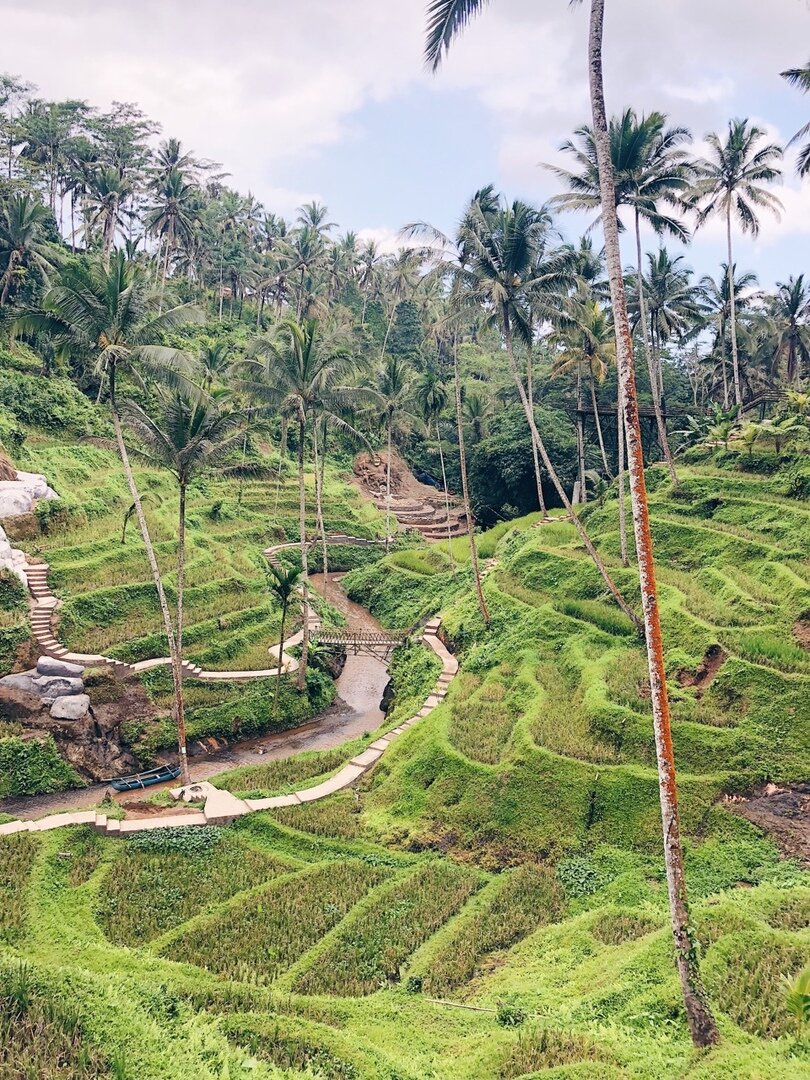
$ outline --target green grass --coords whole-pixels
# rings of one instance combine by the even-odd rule
[[[12,942],[21,936],[24,930],[26,914],[26,888],[28,880],[39,845],[36,838],[30,834],[24,833],[0,838],[0,894],[4,898],[0,908],[0,941]]]

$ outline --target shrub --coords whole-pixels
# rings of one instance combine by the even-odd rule
[[[597,1046],[585,1037],[576,1033],[546,1028],[533,1028],[521,1033],[514,1047],[499,1071],[498,1076],[506,1080],[558,1067],[585,1061],[602,1061],[603,1055]]]
[[[17,737],[0,739],[0,797],[27,795],[63,791],[82,786],[82,781],[73,769],[60,756],[52,736],[48,735],[41,740],[27,740]]]

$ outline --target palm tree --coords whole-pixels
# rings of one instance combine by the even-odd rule
[[[590,99],[599,172],[606,259],[616,331],[619,374],[626,424],[632,503],[644,614],[661,803],[666,872],[676,959],[690,1031],[695,1045],[706,1046],[718,1042],[718,1032],[701,983],[696,952],[690,928],[679,819],[675,769],[654,562],[645,482],[631,334],[622,273],[618,217],[603,83],[602,54],[605,0],[591,0],[588,54]],[[486,0],[430,0],[426,58],[435,69],[453,38],[461,31],[471,16],[484,7]]]
[[[100,225],[102,233],[102,253],[105,266],[110,266],[110,255],[114,242],[116,230],[123,224],[122,208],[126,200],[132,193],[132,188],[129,182],[117,169],[110,167],[103,167],[89,175],[86,202],[92,212],[89,221],[90,229]]]
[[[177,581],[177,610],[175,632],[176,648],[182,664],[186,531],[186,505],[188,486],[203,473],[222,467],[227,459],[241,444],[242,436],[236,429],[240,418],[237,414],[220,410],[216,397],[203,396],[189,388],[175,390],[165,403],[159,421],[134,402],[127,402],[124,409],[127,420],[145,449],[146,457],[152,464],[169,470],[177,479],[179,495]],[[227,390],[219,393],[227,400]]]
[[[450,507],[440,423],[441,416],[446,410],[448,402],[447,388],[438,371],[429,367],[417,380],[414,391],[415,400],[427,429],[428,438],[430,437],[431,425],[435,426],[436,436],[441,468],[443,489],[447,522],[448,552],[452,562]]]
[[[715,132],[705,136],[711,151],[711,157],[698,160],[694,166],[696,177],[693,198],[700,226],[714,214],[725,219],[727,243],[727,267],[730,296],[730,321],[735,404],[742,405],[733,276],[732,221],[736,221],[743,232],[755,236],[759,233],[758,210],[766,210],[778,217],[782,203],[763,186],[780,178],[781,172],[776,163],[782,156],[782,148],[775,144],[764,142],[767,132],[745,119],[734,119],[729,122],[725,139]]]
[[[303,634],[301,660],[298,671],[298,689],[304,691],[309,647],[308,622],[308,541],[306,533],[306,497],[305,474],[306,446],[314,416],[328,417],[331,423],[359,438],[359,434],[339,413],[356,398],[358,390],[343,383],[348,377],[351,359],[342,334],[323,329],[317,320],[309,319],[301,323],[289,317],[278,325],[273,336],[259,339],[255,345],[265,359],[246,361],[244,385],[247,392],[297,425],[298,433],[299,529],[302,573]],[[317,513],[322,521],[322,507],[318,504]],[[320,498],[320,485],[316,484],[316,498]]]
[[[534,237],[546,224],[533,208],[517,201],[510,207],[492,210],[475,198],[463,220],[460,234],[462,250],[466,253],[468,265],[464,277],[473,301],[486,305],[490,313],[488,320],[499,325],[504,338],[509,366],[528,422],[532,439],[561,502],[568,512],[582,542],[619,607],[641,631],[642,623],[624,599],[581,521],[574,511],[537,428],[533,407],[517,364],[514,346],[515,331],[528,344],[532,340],[531,311],[526,301],[536,286],[530,273],[534,264]],[[538,487],[541,479],[536,475]]]
[[[282,671],[286,621],[290,602],[300,587],[301,577],[301,571],[296,568],[289,568],[269,563],[267,567],[268,587],[281,605],[280,637],[278,649],[278,667],[276,684],[274,694],[273,711],[277,710]]]
[[[0,219],[0,266],[2,270],[0,277],[0,308],[6,305],[12,288],[17,286],[29,268],[36,267],[44,274],[53,261],[55,253],[48,244],[41,239],[42,224],[48,215],[44,205],[27,194],[12,194],[3,204]]]
[[[662,369],[661,352],[666,343],[673,339],[682,343],[700,326],[704,313],[699,290],[691,282],[692,271],[684,265],[684,256],[678,256],[673,259],[665,248],[660,248],[657,254],[647,253],[647,274],[642,278],[643,290],[646,297],[649,322],[650,340],[655,370],[660,379]],[[659,383],[659,394],[663,395],[663,384]]]
[[[463,397],[463,415],[470,428],[476,442],[479,442],[487,436],[487,422],[492,414],[492,406],[482,393],[467,391]]]
[[[390,310],[380,354],[381,359],[385,357],[389,339],[399,304],[411,293],[415,290],[419,282],[419,270],[422,260],[422,255],[419,251],[409,248],[402,248],[392,260],[388,268],[386,288]]]
[[[198,219],[198,191],[194,184],[187,182],[178,167],[172,167],[154,189],[155,204],[148,208],[145,223],[148,230],[160,238],[164,253],[162,272],[163,282],[167,279],[171,258],[178,244],[188,245],[191,241]]]
[[[688,231],[680,218],[664,211],[663,207],[676,212],[684,207],[684,197],[689,188],[691,172],[684,146],[692,137],[686,128],[667,128],[667,117],[658,111],[639,118],[630,108],[619,118],[612,118],[609,127],[610,148],[615,180],[616,205],[628,207],[633,215],[636,246],[636,280],[642,340],[650,380],[651,392],[662,451],[673,481],[677,481],[661,406],[661,372],[657,370],[651,344],[642,271],[641,221],[660,235],[666,233],[682,241],[688,240]],[[573,155],[579,167],[577,172],[549,166],[555,174],[568,185],[570,191],[554,198],[551,203],[570,210],[598,209],[600,205],[599,173],[593,133],[589,126],[583,126],[575,133],[580,144],[567,140],[560,149]]]
[[[700,286],[707,317],[715,326],[714,354],[718,354],[722,377],[724,409],[729,409],[730,399],[726,361],[727,351],[727,334],[732,316],[732,296],[735,322],[737,317],[750,303],[749,291],[757,284],[756,275],[752,273],[736,274],[736,265],[721,264],[721,276],[715,281],[709,274],[701,277]]]
[[[174,694],[174,714],[177,727],[183,784],[190,782],[186,750],[181,660],[161,576],[123,434],[117,391],[118,375],[127,369],[142,367],[169,384],[182,385],[186,356],[181,351],[159,345],[162,334],[198,317],[199,313],[189,305],[179,305],[157,314],[158,298],[150,288],[142,270],[118,252],[108,265],[98,260],[65,269],[59,281],[43,297],[40,309],[19,318],[17,325],[23,332],[49,334],[58,352],[92,356],[97,373],[108,380],[110,407],[116,442],[157,593],[171,660]]]
[[[410,370],[401,357],[390,355],[384,358],[378,370],[375,382],[375,390],[383,409],[387,442],[386,480],[386,552],[390,543],[391,498],[392,442],[394,423],[397,413],[403,409],[410,387]]]
[[[561,349],[552,366],[552,375],[557,375],[572,369],[576,372],[577,386],[577,408],[581,411],[581,382],[583,371],[588,375],[596,431],[605,474],[609,480],[614,479],[608,461],[599,415],[595,384],[604,382],[609,367],[615,360],[615,334],[609,315],[599,303],[581,293],[571,298],[559,320],[559,328],[551,340]],[[585,461],[583,431],[581,421],[577,424],[579,472],[581,500],[586,502]]]
[[[810,289],[805,282],[804,273],[796,277],[790,276],[787,282],[777,282],[777,291],[771,302],[771,313],[776,324],[778,338],[773,367],[779,369],[783,364],[787,381],[800,384],[803,367],[810,371]]]
[[[801,68],[789,69],[781,73],[782,77],[806,94],[810,88],[810,63]],[[797,171],[800,177],[806,176],[810,170],[810,141],[800,148],[797,163]],[[788,145],[793,145],[810,133],[810,122],[803,126],[791,139]]]

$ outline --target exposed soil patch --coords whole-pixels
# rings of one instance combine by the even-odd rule
[[[804,613],[796,622],[793,627],[793,635],[798,645],[808,651],[810,651],[810,613]]]
[[[692,687],[696,689],[698,699],[711,684],[726,660],[728,655],[719,645],[713,645],[707,651],[701,664],[695,670],[683,669],[679,672],[677,677],[679,685],[683,687]]]
[[[783,856],[795,858],[810,866],[810,782],[781,786],[768,784],[746,796],[730,796],[725,800],[730,810],[762,829],[774,840]]]

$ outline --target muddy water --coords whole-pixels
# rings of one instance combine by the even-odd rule
[[[235,743],[216,753],[191,757],[190,764],[192,781],[204,780],[240,765],[255,764],[285,758],[302,751],[334,749],[349,740],[376,729],[385,718],[380,703],[388,680],[387,667],[383,661],[367,655],[349,655],[336,684],[337,697],[330,707],[311,721],[291,731],[261,736]],[[48,795],[0,800],[0,811],[24,819],[33,819],[48,814],[98,805],[107,787],[100,784],[82,790]],[[311,586],[346,617],[348,629],[379,632],[382,628],[367,609],[349,600],[340,584],[341,575],[310,575]],[[145,799],[156,792],[176,785],[177,780],[166,784],[153,786],[144,791],[116,794],[116,801],[127,804]]]

